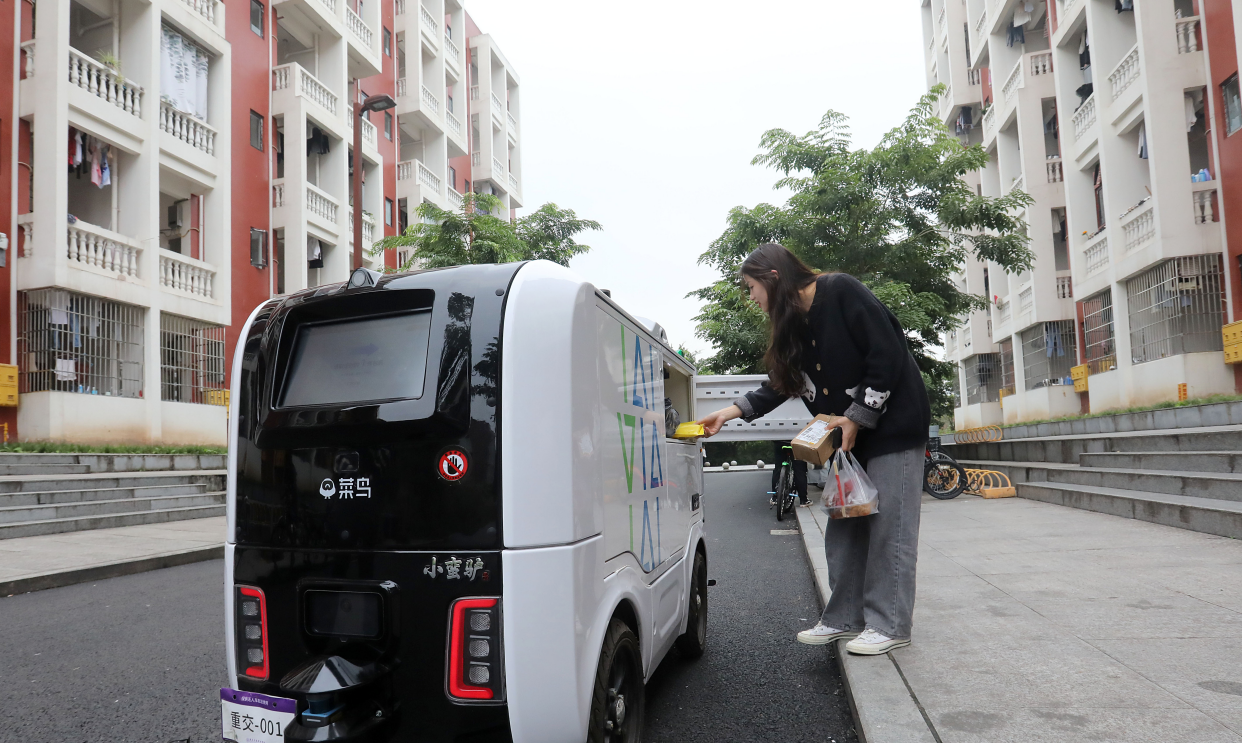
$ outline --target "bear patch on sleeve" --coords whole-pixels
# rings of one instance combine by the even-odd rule
[[[869,387],[865,391],[865,404],[870,407],[876,409],[880,409],[889,397],[891,393],[886,391],[882,392],[877,391]]]

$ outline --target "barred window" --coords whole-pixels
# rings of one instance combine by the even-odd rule
[[[1070,369],[1077,363],[1074,321],[1066,320],[1037,324],[1021,333],[1025,390],[1031,390],[1052,385],[1065,384],[1070,375]]]
[[[1084,336],[1085,362],[1088,367],[1088,374],[1098,374],[1116,369],[1116,357],[1111,288],[1088,298],[1081,303],[1083,320],[1082,329]]]
[[[1001,389],[1006,395],[1015,394],[1016,390],[1015,368],[1012,343],[1012,339],[1006,339],[999,343],[1000,348],[1001,366]]]
[[[18,297],[19,331],[18,343],[20,392],[25,392],[58,391],[135,398],[143,398],[143,377],[145,310],[140,307],[60,289],[51,288],[20,292]]]
[[[161,400],[193,403],[218,404],[218,397],[211,392],[225,389],[224,359],[225,327],[162,312],[160,319],[161,369]]]
[[[1136,364],[1181,354],[1224,350],[1221,332],[1224,314],[1221,258],[1219,254],[1178,257],[1164,262],[1126,281],[1132,362]]]
[[[995,353],[977,354],[962,361],[965,372],[966,380],[967,404],[972,404],[999,401],[1000,376],[1000,355]]]

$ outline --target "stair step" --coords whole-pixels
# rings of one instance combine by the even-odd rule
[[[1047,482],[1131,490],[1141,492],[1194,497],[1237,502],[1242,502],[1242,474],[1202,472],[1121,469],[1049,463],[1028,462],[962,461],[962,465],[968,468],[991,469],[1005,472],[1015,484],[1022,482]]]
[[[223,489],[227,471],[221,470],[197,470],[195,471],[171,472],[92,473],[77,475],[55,476],[0,476],[0,494],[22,492],[41,492],[67,490],[89,490],[163,484],[208,484],[214,489]]]
[[[107,488],[86,490],[38,491],[0,494],[0,507],[53,505],[58,504],[117,499],[199,494],[211,490],[206,483],[187,483],[187,484],[153,485],[125,488]]]
[[[84,465],[92,472],[176,471],[220,469],[226,467],[227,456],[210,454],[199,455],[183,454],[173,455],[151,454],[55,453],[0,453],[0,468],[19,465]]]
[[[1090,468],[1099,467],[1144,470],[1181,471],[1221,473],[1242,473],[1242,452],[1188,451],[1179,452],[1121,452],[1083,453],[1079,455],[1079,465]]]
[[[173,508],[80,518],[66,518],[23,522],[12,524],[0,524],[0,539],[23,537],[145,524],[169,522],[226,515],[226,505],[212,505],[183,508]]]
[[[225,492],[192,494],[143,498],[126,498],[111,500],[97,500],[73,503],[24,507],[0,507],[0,525],[61,519],[70,519],[179,508],[216,505],[225,503]]]
[[[942,443],[944,450],[958,460],[978,460],[1077,464],[1081,453],[1196,452],[1242,452],[1242,425],[1223,426],[1061,436],[1035,437],[974,444]]]
[[[0,464],[0,476],[23,475],[59,475],[82,474],[91,472],[89,465],[68,463],[70,464]]]
[[[1129,518],[1231,538],[1242,538],[1242,503],[1215,499],[1144,492],[1118,488],[1050,482],[1028,482],[1017,485],[1018,495],[1024,498]]]

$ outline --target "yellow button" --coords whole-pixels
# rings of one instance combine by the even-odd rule
[[[829,393],[830,392],[825,388],[824,387],[822,391],[824,395],[828,395]]]
[[[821,365],[817,363],[816,366],[817,370],[822,370],[822,369]]]
[[[817,345],[816,344],[816,342],[813,338],[812,343],[813,346]]]

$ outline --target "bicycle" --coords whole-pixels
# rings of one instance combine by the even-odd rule
[[[777,520],[782,521],[785,515],[794,511],[797,495],[794,480],[792,447],[785,444],[782,448],[781,462],[776,465],[778,469],[776,491],[769,491],[770,499],[770,508],[775,507]]]
[[[941,449],[939,437],[930,438],[925,452],[924,483],[923,490],[937,499],[946,500],[957,497],[966,488],[967,478],[965,470],[955,459]]]

